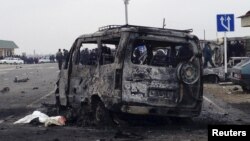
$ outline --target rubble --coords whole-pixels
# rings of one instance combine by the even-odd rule
[[[115,134],[114,138],[117,139],[129,139],[132,140],[130,139],[137,140],[143,140],[143,136],[135,134],[135,133],[120,131],[119,131]]]
[[[3,93],[9,92],[10,90],[10,88],[8,87],[4,87],[0,92]]]
[[[14,82],[17,83],[24,82],[26,82],[30,79],[27,77],[28,78],[18,79],[18,77],[15,77]]]
[[[238,87],[234,87],[233,90],[234,91],[236,91],[240,89]]]
[[[34,87],[33,90],[35,90],[39,89],[39,87]]]

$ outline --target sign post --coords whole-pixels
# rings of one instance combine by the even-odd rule
[[[218,15],[217,16],[217,31],[220,32],[224,32],[224,60],[225,74],[227,74],[227,41],[226,32],[233,32],[234,30],[234,14],[220,14]]]
[[[227,41],[226,32],[224,32],[224,61],[225,59],[224,64],[225,70],[225,74],[227,74]]]

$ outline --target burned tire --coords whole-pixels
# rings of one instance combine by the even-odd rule
[[[108,126],[113,124],[113,123],[110,112],[106,109],[102,101],[98,99],[94,99],[96,100],[93,100],[91,106],[92,104],[93,119],[96,125],[103,125]]]

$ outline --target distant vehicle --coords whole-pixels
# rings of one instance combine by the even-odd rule
[[[206,82],[209,83],[218,83],[222,81],[223,81],[227,80],[225,78],[224,67],[218,67],[216,68],[205,68],[203,71],[203,79],[206,84]]]
[[[24,64],[24,61],[23,60],[19,58],[8,57],[6,58],[5,58],[1,60],[0,59],[0,64]]]
[[[230,80],[235,84],[241,85],[242,89],[244,90],[242,91],[250,92],[250,58],[249,58],[245,60],[233,67],[231,71]]]
[[[38,60],[38,63],[50,63],[52,61],[48,58],[42,58]]]
[[[203,71],[203,78],[204,82],[213,83],[217,83],[230,80],[231,79],[227,76],[229,75],[225,75],[224,68],[224,66],[220,66],[222,67],[210,68],[205,68]],[[228,63],[228,74],[231,74],[231,71],[234,66],[243,61],[249,58],[250,57],[231,57]]]

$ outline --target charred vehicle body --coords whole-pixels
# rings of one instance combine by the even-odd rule
[[[84,103],[90,106],[97,119],[101,112],[107,111],[133,114],[140,115],[152,115],[182,117],[190,117],[199,116],[201,109],[203,96],[202,67],[202,56],[198,38],[190,34],[191,30],[177,30],[148,27],[126,25],[124,26],[108,26],[100,28],[97,32],[87,35],[82,35],[76,39],[70,51],[70,55],[64,69],[60,71],[57,86],[56,94],[57,104],[65,105],[75,107],[81,106]]]

